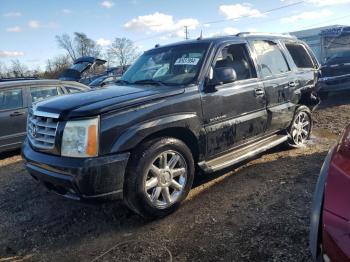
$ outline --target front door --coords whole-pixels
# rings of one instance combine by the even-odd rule
[[[210,157],[227,151],[251,139],[264,134],[266,127],[267,118],[265,93],[263,85],[258,81],[254,62],[251,58],[249,49],[246,43],[235,43],[225,45],[220,48],[213,61],[211,71],[216,68],[223,67],[232,67],[235,71],[237,75],[237,80],[231,83],[227,83],[216,86],[212,89],[204,89],[202,95],[203,117],[204,115],[205,128],[207,135],[207,155]]]
[[[26,102],[24,99],[25,93],[23,88],[13,88],[9,89],[0,90],[0,151],[7,149],[19,147],[23,141],[25,137],[26,133],[26,119],[27,113]]]

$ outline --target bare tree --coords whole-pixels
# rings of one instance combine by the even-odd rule
[[[101,51],[99,47],[94,40],[91,39],[87,37],[87,35],[83,33],[76,32],[75,31],[73,39],[68,34],[64,34],[60,36],[56,36],[56,39],[58,43],[59,47],[65,50],[72,61],[82,56],[92,56],[96,57],[100,55]]]
[[[70,59],[69,55],[60,55],[62,56],[58,56],[52,59],[48,59],[46,65],[46,70],[43,75],[43,77],[48,78],[58,78],[61,73],[67,68],[70,66]]]
[[[29,73],[28,68],[17,59],[11,61],[11,71],[14,77],[24,77],[30,75],[30,71]]]
[[[109,51],[117,60],[120,66],[124,67],[131,64],[139,55],[138,49],[135,45],[132,40],[125,38],[116,38],[112,44],[112,46]]]

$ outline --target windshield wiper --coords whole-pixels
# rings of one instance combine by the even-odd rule
[[[142,79],[144,80],[139,80],[132,83],[133,84],[143,84],[158,85],[162,86],[167,85],[163,82],[158,80],[150,79]]]
[[[128,85],[126,84],[130,84],[130,82],[126,80],[119,79],[113,82],[117,84],[119,83],[124,84]]]

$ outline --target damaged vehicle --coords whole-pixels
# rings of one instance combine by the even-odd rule
[[[350,261],[350,124],[345,130],[339,141],[329,152],[322,167],[315,190],[312,208],[310,231],[310,247],[314,261]]]
[[[318,62],[306,44],[288,35],[269,35],[241,33],[234,36],[192,40],[163,46],[157,46],[141,55],[116,84],[74,95],[38,103],[29,113],[27,138],[22,149],[26,167],[32,177],[49,189],[68,198],[79,200],[104,199],[123,199],[129,208],[144,217],[151,218],[162,217],[176,210],[190,191],[196,170],[203,171],[197,173],[212,173],[251,158],[284,142],[295,147],[301,147],[309,139],[312,127],[312,111],[318,101],[314,94],[318,73]]]
[[[329,58],[321,68],[321,77],[319,81],[320,87],[319,93],[322,98],[328,98],[329,93],[346,91],[350,91],[350,50],[345,52],[341,52]]]
[[[89,69],[93,69],[99,66],[103,65],[108,61],[101,59],[93,57],[85,56],[77,59],[76,59],[71,67],[64,70],[59,77],[60,80],[67,81],[75,81],[80,82],[86,85],[87,85],[92,81],[98,77],[101,75],[99,75],[93,77],[89,77],[83,78],[84,73],[88,71]]]

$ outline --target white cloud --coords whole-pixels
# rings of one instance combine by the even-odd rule
[[[105,47],[103,46],[108,46],[112,44],[112,41],[107,39],[101,38],[100,38],[96,41],[97,45],[99,45]]]
[[[17,57],[26,55],[23,53],[25,52],[19,51],[4,51],[0,50],[0,57]]]
[[[21,27],[17,26],[13,26],[15,27],[10,27],[5,30],[8,32],[16,32],[17,33],[22,31]]]
[[[9,12],[7,13],[6,13],[2,16],[7,17],[20,17],[22,15],[21,12]]]
[[[141,31],[142,30],[149,30],[155,32],[161,33],[162,32],[166,33],[170,33],[169,37],[175,37],[173,36],[183,37],[185,33],[184,32],[184,27],[187,26],[191,30],[196,29],[199,24],[199,22],[197,19],[191,18],[182,19],[175,21],[171,15],[164,14],[157,12],[149,15],[139,16],[131,20],[124,24],[124,28],[135,31],[137,30]]]
[[[71,14],[73,12],[69,9],[63,9],[62,12],[67,15]]]
[[[60,26],[57,23],[53,22],[49,22],[45,24],[44,24],[37,20],[31,20],[28,22],[28,26],[32,29],[47,28],[52,29],[57,28]]]
[[[106,0],[104,2],[103,0],[100,4],[102,7],[107,8],[111,8],[115,5],[114,4],[112,1]]]
[[[247,3],[242,4],[224,5],[219,6],[219,11],[221,15],[223,15],[226,19],[235,20],[233,19],[238,19],[242,17],[262,17],[263,15],[259,10],[255,9],[254,9],[252,5],[248,3]]]
[[[321,16],[322,18],[331,16],[333,14],[330,10],[326,9],[324,9],[320,11],[312,11],[300,13],[300,14],[287,17],[281,19],[281,22],[284,23],[293,23],[299,21],[300,21],[319,19]]]
[[[232,27],[227,27],[223,29],[223,33],[226,35],[234,35],[239,33],[241,31],[236,28]]]
[[[28,26],[31,28],[35,29],[41,27],[41,25],[39,21],[35,20],[32,20],[28,22]]]

